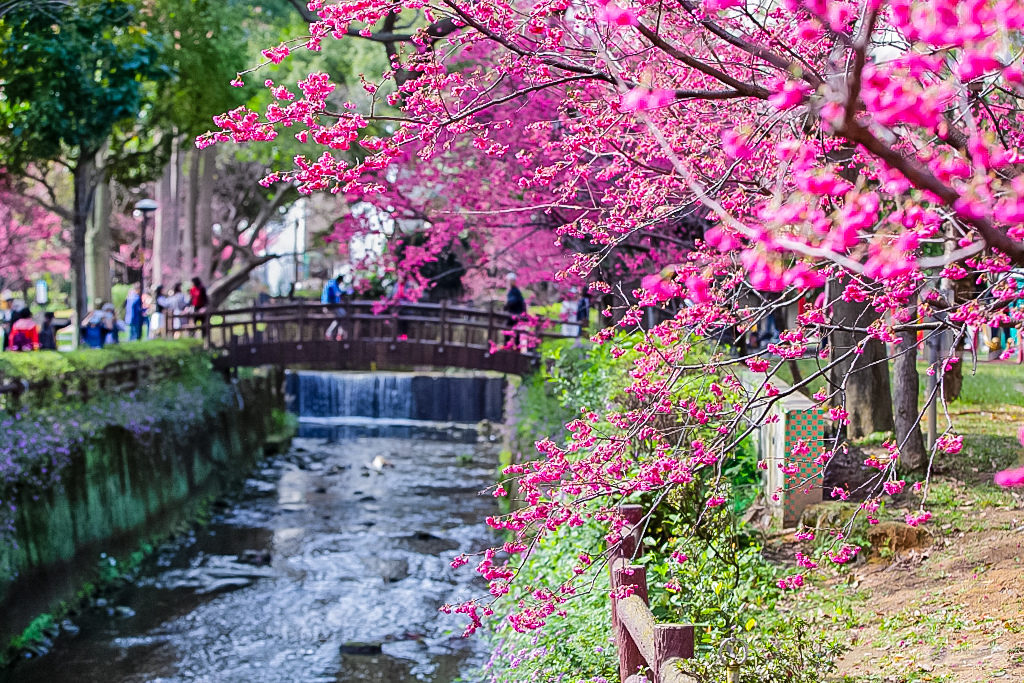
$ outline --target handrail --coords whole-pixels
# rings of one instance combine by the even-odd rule
[[[493,302],[486,309],[421,302],[398,302],[381,309],[380,301],[350,300],[332,304],[303,300],[290,303],[166,314],[164,334],[201,336],[206,347],[222,351],[218,366],[230,368],[268,364],[314,364],[340,369],[358,369],[362,367],[433,365],[524,374],[536,366],[537,355],[530,349],[542,338],[564,338],[556,326],[577,323],[524,316],[522,320],[503,311],[496,311]]]
[[[612,624],[619,657],[620,679],[626,683],[635,683],[640,680],[644,669],[648,669],[655,683],[697,683],[696,679],[681,670],[680,665],[694,656],[694,626],[687,624],[657,624],[648,604],[648,591],[645,566],[629,564],[640,543],[641,524],[644,514],[642,507],[637,505],[622,505],[619,510],[629,524],[629,529],[618,545],[611,549],[609,560],[612,594],[617,595],[629,591],[629,595],[612,599]]]

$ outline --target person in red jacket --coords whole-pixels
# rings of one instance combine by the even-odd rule
[[[30,310],[27,307],[20,312],[20,316],[12,325],[10,335],[9,350],[22,352],[36,350],[40,349],[38,328],[31,316]]]
[[[208,305],[209,301],[206,288],[199,277],[192,277],[192,286],[189,291],[192,308],[194,312],[202,312]]]

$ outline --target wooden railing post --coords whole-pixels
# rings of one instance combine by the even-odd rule
[[[619,510],[620,514],[625,518],[629,526],[629,532],[623,536],[618,549],[618,555],[629,561],[633,559],[640,544],[640,536],[642,532],[640,525],[644,515],[644,511],[643,507],[639,505],[630,504],[628,505],[620,505]]]
[[[494,338],[494,301],[489,299],[488,306],[488,315],[487,336],[485,340],[485,345],[489,350],[491,342]]]
[[[621,619],[617,619],[617,624],[615,630],[615,638],[618,649],[620,680],[626,681],[629,676],[635,674],[647,664],[638,645]],[[645,567],[637,565],[629,565],[613,569],[612,588],[616,593],[627,586],[632,586],[632,595],[639,597],[645,606],[648,604],[648,593]],[[618,600],[613,598],[613,609],[618,610],[616,604]]]
[[[648,604],[648,591],[645,566],[630,564],[641,544],[645,511],[640,505],[621,505],[618,510],[627,523],[622,529],[620,542],[609,550],[609,561],[613,598],[611,602],[613,632],[618,652],[620,679],[625,683],[636,683],[640,678],[639,672],[646,668],[646,679],[655,683],[693,683],[693,679],[679,670],[681,660],[693,658],[694,649],[694,630],[692,625],[678,624],[656,624]]]
[[[620,505],[619,510],[628,523],[628,530],[622,537],[618,545],[612,548],[609,557],[611,587],[614,592],[618,585],[617,572],[623,564],[629,565],[634,555],[638,545],[640,530],[638,526],[643,517],[643,507],[639,505]],[[636,671],[625,666],[633,663],[631,658],[636,650],[635,645],[619,619],[616,602],[613,598],[611,608],[612,628],[619,650],[621,680],[625,681],[628,676]],[[646,579],[644,575],[644,599],[646,603]],[[627,640],[629,646],[624,646]]]
[[[654,654],[655,660],[651,666],[654,677],[654,683],[669,683],[666,679],[670,678],[671,671],[678,669],[679,660],[691,659],[694,655],[694,625],[676,624],[657,624],[654,628]]]
[[[447,300],[442,300],[440,312],[440,343],[442,347],[448,344],[447,315]]]

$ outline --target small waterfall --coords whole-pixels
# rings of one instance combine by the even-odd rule
[[[302,418],[358,418],[388,421],[415,421],[475,423],[485,419],[495,422],[503,421],[505,382],[504,378],[418,375],[403,373],[357,373],[297,371],[288,373],[287,385],[290,402],[289,409]]]

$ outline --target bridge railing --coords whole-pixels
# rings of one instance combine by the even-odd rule
[[[353,300],[331,305],[305,301],[273,305],[166,315],[166,333],[200,335],[212,348],[228,348],[233,345],[278,344],[311,342],[339,336],[350,342],[386,343],[403,342],[483,349],[504,348],[514,337],[517,350],[526,351],[534,344],[517,344],[524,339],[561,338],[561,321],[531,319],[527,322],[517,320],[492,304],[486,309],[440,303],[407,302],[382,309],[378,301]]]

